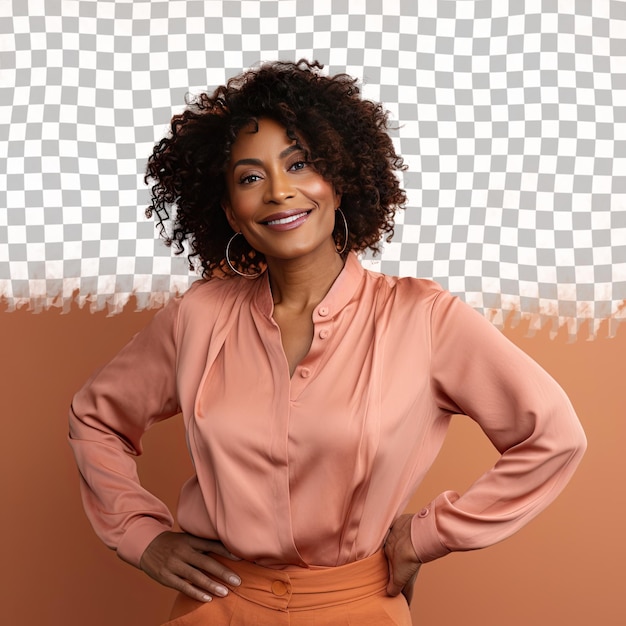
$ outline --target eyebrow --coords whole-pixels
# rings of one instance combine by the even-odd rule
[[[245,165],[262,166],[263,164],[260,159],[250,158],[245,158],[239,160],[233,164],[233,170],[240,166]],[[292,153],[304,149],[299,143],[294,143],[282,151],[279,155],[279,159],[283,159],[287,157]]]

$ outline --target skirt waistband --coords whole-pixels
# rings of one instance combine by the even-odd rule
[[[341,566],[318,569],[299,569],[279,570],[263,567],[247,561],[232,561],[216,555],[211,555],[239,575],[242,582],[240,586],[227,585],[231,592],[247,600],[272,609],[296,611],[336,606],[385,592],[389,576],[388,563],[382,548],[371,556],[361,560]]]

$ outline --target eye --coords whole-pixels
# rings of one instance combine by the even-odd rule
[[[289,169],[295,171],[301,170],[303,169],[308,165],[306,161],[302,160],[297,160],[299,161],[296,161],[290,165]]]
[[[239,179],[239,183],[243,185],[247,185],[255,182],[258,180],[260,180],[260,176],[257,174],[249,174],[244,176],[243,176]]]

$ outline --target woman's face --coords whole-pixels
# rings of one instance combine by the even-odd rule
[[[332,235],[335,222],[335,210],[340,204],[340,197],[333,188],[306,160],[303,147],[287,136],[285,128],[273,119],[261,118],[258,122],[258,133],[253,126],[242,129],[232,147],[230,161],[226,171],[227,197],[222,204],[229,223],[236,232],[241,232],[249,244],[269,259],[293,259],[326,249],[335,253],[335,245]]]

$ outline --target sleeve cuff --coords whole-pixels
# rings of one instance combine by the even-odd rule
[[[159,534],[172,529],[171,525],[165,524],[151,517],[142,517],[134,523],[124,534],[117,548],[117,555],[123,560],[138,568],[143,553],[148,546]]]
[[[458,495],[452,492],[447,492],[437,497],[437,498],[414,515],[411,522],[411,540],[417,556],[422,563],[426,563],[435,560],[448,554],[452,551],[442,543],[437,530],[436,519],[436,509],[445,501],[457,499]]]

